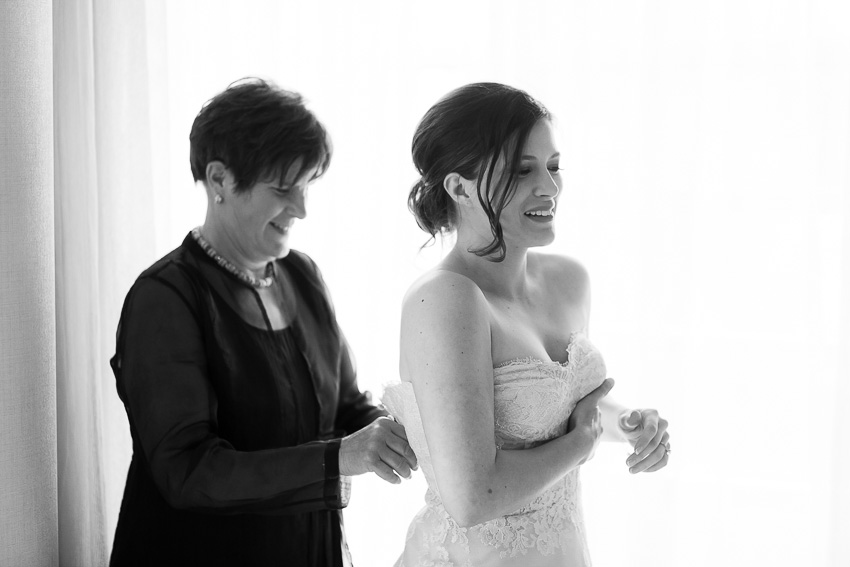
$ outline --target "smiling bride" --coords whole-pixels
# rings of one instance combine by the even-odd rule
[[[432,236],[456,232],[456,242],[446,258],[412,284],[404,300],[401,327],[401,382],[388,386],[382,402],[404,427],[428,482],[425,507],[413,518],[398,566],[590,566],[580,499],[579,467],[591,457],[601,438],[631,443],[634,450],[626,462],[631,473],[653,472],[667,466],[670,450],[667,422],[653,409],[628,409],[605,397],[613,386],[600,353],[588,339],[590,292],[587,272],[573,259],[528,251],[552,243],[562,186],[560,156],[555,143],[551,118],[544,106],[521,90],[495,83],[467,84],[445,96],[423,116],[412,141],[413,160],[422,178],[411,190],[408,203],[420,227]]]

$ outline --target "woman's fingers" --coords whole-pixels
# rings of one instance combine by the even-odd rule
[[[382,461],[403,478],[411,478],[411,469],[417,470],[418,463],[414,452],[408,442],[404,427],[392,418],[382,418],[377,422],[384,445],[378,449],[378,455]]]
[[[653,443],[658,435],[667,430],[668,422],[659,416],[656,410],[642,410],[643,420],[641,434],[635,443],[634,448],[634,453],[638,454],[655,449]]]
[[[658,445],[642,460],[634,465],[629,470],[630,473],[635,474],[646,471],[646,470],[660,461],[667,456],[667,452],[666,447],[662,445]]]
[[[594,420],[598,419],[599,413],[598,402],[609,393],[614,384],[613,379],[609,378],[602,382],[602,384],[579,400],[571,413],[568,420],[567,429],[568,434],[580,425],[588,426],[595,430]]]
[[[595,406],[607,395],[614,386],[614,382],[613,378],[606,378],[599,386],[582,399],[582,401],[587,400]]]
[[[397,452],[388,446],[386,446],[383,450],[379,451],[378,456],[381,462],[385,464],[403,478],[410,479],[412,475],[411,469],[406,458],[405,458]]]
[[[667,445],[669,441],[669,434],[665,431],[658,433],[652,440],[648,446],[639,454],[630,456],[626,462],[631,473],[636,474],[642,472],[653,472],[661,468],[666,465],[668,458],[668,450]]]
[[[646,445],[641,451],[637,451],[631,456],[627,462],[631,466],[643,460],[651,454],[660,445],[666,443],[669,438],[669,434],[667,433],[666,428],[658,430],[656,434]]]
[[[399,484],[401,480],[393,471],[393,469],[385,463],[380,460],[376,460],[373,464],[372,471],[384,480],[392,484]]]
[[[401,457],[409,468],[416,471],[418,468],[418,462],[415,454],[413,450],[410,446],[407,440],[396,435],[390,435],[386,440],[387,447]]]
[[[380,418],[380,426],[386,428],[388,434],[385,440],[386,444],[394,451],[400,455],[406,460],[409,467],[414,470],[418,470],[418,462],[415,453],[409,444],[404,426],[394,420],[394,418],[389,417],[387,418]]]
[[[403,426],[390,418],[383,417],[376,420],[371,424],[341,440],[339,458],[340,474],[355,475],[373,472],[388,482],[397,483],[401,481],[393,471],[397,471],[400,476],[410,478],[411,468],[415,469],[418,465],[416,457],[407,440]]]
[[[382,424],[383,426],[385,421],[385,424],[389,429],[392,433],[406,441],[407,439],[406,431],[403,425],[395,421],[395,417],[388,417],[378,418],[382,420]]]
[[[643,471],[648,473],[655,472],[660,469],[665,467],[668,463],[669,457],[669,452],[665,452],[664,457],[656,463],[650,467],[649,467]]]

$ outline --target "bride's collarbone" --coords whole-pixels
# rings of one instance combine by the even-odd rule
[[[566,349],[570,336],[578,327],[577,321],[572,321],[567,310],[536,311],[532,313],[515,308],[503,311],[493,308],[491,322],[491,348],[493,361],[497,365],[505,361],[523,358],[532,358],[544,361],[550,360],[566,363]]]

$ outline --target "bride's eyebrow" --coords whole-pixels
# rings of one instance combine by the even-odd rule
[[[537,160],[536,156],[528,155],[522,155],[520,159],[525,160],[537,161]],[[557,152],[553,154],[547,159],[551,160],[552,159],[559,158],[561,153]]]

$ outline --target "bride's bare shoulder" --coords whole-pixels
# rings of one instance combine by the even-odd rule
[[[424,308],[426,303],[428,309],[449,310],[460,308],[469,303],[472,307],[486,305],[486,299],[479,287],[473,280],[462,274],[442,268],[435,268],[427,272],[414,281],[406,293],[403,302],[403,309],[419,306]]]
[[[451,271],[436,269],[425,274],[413,283],[405,296],[402,308],[400,336],[400,369],[402,380],[416,382],[416,376],[429,375],[431,383],[436,383],[436,379],[428,373],[442,367],[453,381],[453,375],[448,369],[458,365],[472,365],[460,375],[472,375],[475,368],[492,368],[492,360],[490,356],[490,310],[484,295],[478,286],[468,277]]]
[[[401,319],[401,333],[402,345],[410,340],[417,341],[432,335],[438,336],[440,342],[462,341],[471,334],[477,336],[489,335],[491,313],[489,305],[483,293],[474,281],[459,273],[442,269],[436,269],[428,272],[416,280],[410,287],[403,300]]]
[[[552,291],[564,296],[568,296],[572,298],[583,298],[589,296],[590,290],[590,279],[587,269],[576,259],[563,255],[538,253],[529,253],[529,260],[533,259],[536,273],[540,280],[553,287]]]

